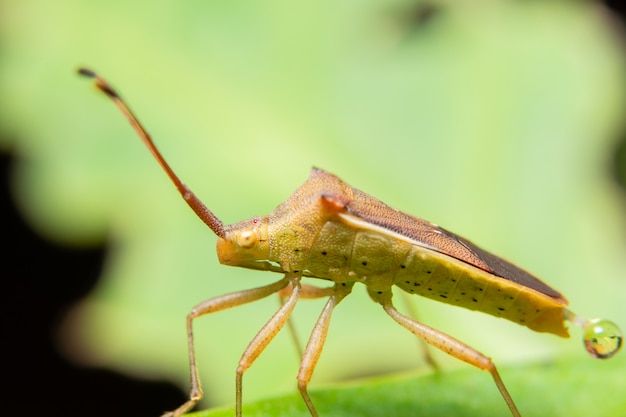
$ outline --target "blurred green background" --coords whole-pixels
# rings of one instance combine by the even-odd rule
[[[3,0],[0,4],[0,147],[18,158],[11,177],[15,200],[30,223],[46,238],[64,245],[94,245],[106,240],[111,244],[98,288],[71,310],[60,329],[60,348],[75,361],[152,379],[170,379],[187,390],[188,370],[184,321],[192,305],[212,296],[269,283],[278,275],[220,266],[214,253],[215,237],[192,214],[113,105],[74,72],[81,65],[104,75],[128,100],[178,174],[226,224],[268,213],[308,178],[310,166],[319,166],[396,208],[437,223],[534,272],[567,296],[578,315],[609,318],[626,328],[625,200],[615,178],[614,153],[625,130],[626,68],[623,28],[599,3],[578,1],[297,1],[151,1]],[[311,386],[424,366],[412,336],[391,321],[360,287],[336,309],[325,350]],[[572,340],[534,333],[510,322],[417,298],[420,319],[493,357],[497,364],[516,363],[572,354],[586,361],[579,329],[572,329]],[[196,342],[207,405],[231,404],[234,397],[234,370],[244,347],[278,306],[274,297],[196,321]],[[274,341],[244,377],[245,401],[294,391],[299,361],[286,331]],[[299,334],[305,339],[324,301],[301,301],[293,315]],[[446,369],[466,366],[436,353]]]

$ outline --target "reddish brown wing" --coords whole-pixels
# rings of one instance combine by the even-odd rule
[[[500,277],[537,291],[556,299],[565,299],[561,294],[531,274],[505,260],[482,249],[471,242],[444,229],[434,224],[399,211],[358,190],[353,189],[354,197],[345,207],[348,212],[366,221],[414,240],[417,244],[447,255]]]
[[[369,223],[398,234],[412,240],[416,244],[449,256],[502,278],[539,292],[566,303],[565,298],[557,291],[531,274],[505,260],[482,249],[469,241],[425,220],[404,213],[389,206],[369,195],[351,187],[336,176],[317,168],[312,168],[310,179],[274,212],[275,217],[285,216],[289,212],[298,212],[297,208],[319,198],[323,198],[336,206],[342,206],[348,213]]]

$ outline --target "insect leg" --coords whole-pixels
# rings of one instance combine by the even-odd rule
[[[306,347],[303,354],[299,371],[297,378],[298,382],[298,388],[312,417],[318,417],[318,414],[307,391],[307,387],[320,356],[327,334],[333,309],[343,298],[351,292],[354,283],[342,283],[342,285],[337,284],[331,288],[332,294],[329,298],[312,331]]]
[[[287,321],[300,295],[301,291],[300,277],[287,276],[285,279],[287,279],[292,288],[291,293],[286,301],[262,328],[253,339],[243,353],[236,371],[236,416],[241,417],[242,413],[242,380],[243,374],[252,364],[281,329]]]
[[[418,337],[418,339],[423,356],[424,360],[428,366],[430,366],[434,371],[438,372],[440,368],[432,355],[430,348],[423,338]],[[401,297],[408,311],[411,318],[416,321],[418,320],[418,316],[417,311],[413,298],[407,292],[401,291]]]
[[[381,303],[387,314],[393,318],[396,322],[431,345],[455,357],[480,369],[489,371],[491,374],[500,392],[514,417],[520,417],[520,414],[491,359],[467,345],[448,335],[414,320],[413,319],[398,312],[392,304],[390,296]]]
[[[191,387],[189,396],[189,400],[171,412],[166,412],[162,417],[178,417],[185,413],[195,406],[202,397],[202,391],[197,366],[193,338],[192,323],[195,318],[211,313],[255,301],[277,292],[289,284],[289,279],[286,277],[277,282],[266,286],[240,291],[227,294],[209,299],[195,306],[187,316],[187,331],[191,381]]]
[[[324,297],[329,296],[335,293],[335,287],[325,287],[321,288],[308,284],[302,283],[300,284],[301,290],[300,297],[303,299],[312,299]],[[278,294],[282,301],[289,297],[293,289],[293,285],[288,285],[280,290]]]
[[[321,288],[303,283],[301,286],[301,290],[300,299],[308,299],[319,298],[331,295],[333,292],[333,287]],[[292,318],[290,317],[287,322],[287,327],[289,332],[298,356],[302,359],[302,346],[298,337]],[[280,305],[283,305],[294,288],[290,285],[289,285],[278,292]]]

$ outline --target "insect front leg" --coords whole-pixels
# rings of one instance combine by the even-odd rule
[[[199,304],[193,308],[187,317],[187,331],[190,369],[191,383],[191,387],[189,395],[190,399],[173,411],[164,413],[162,417],[178,417],[185,413],[195,406],[202,397],[202,390],[197,367],[194,344],[192,325],[194,319],[201,316],[218,311],[245,304],[263,298],[279,291],[288,285],[290,281],[287,276],[278,282],[265,286],[247,290],[239,291],[216,297],[207,300]]]
[[[503,382],[492,360],[469,346],[446,334],[423,324],[413,319],[398,312],[393,305],[391,301],[391,293],[389,290],[389,296],[380,301],[386,313],[394,319],[399,324],[431,345],[443,351],[448,354],[468,363],[480,369],[489,371],[491,374],[500,392],[514,417],[521,417],[519,412]]]
[[[302,283],[301,286],[301,290],[300,299],[314,299],[329,296],[333,293],[334,289],[333,287],[328,287],[322,288]],[[292,318],[289,318],[287,324],[289,332],[298,356],[302,359],[302,351],[301,344],[296,331]],[[281,307],[285,302],[293,290],[293,286],[289,285],[278,292],[279,300]]]
[[[298,382],[298,388],[312,417],[318,417],[318,414],[307,391],[307,387],[320,356],[328,331],[332,312],[335,306],[346,296],[351,292],[354,283],[337,283],[334,287],[330,288],[332,294],[323,309],[312,331],[306,347],[303,354],[299,371],[297,378]]]
[[[256,335],[243,353],[236,371],[236,417],[242,417],[242,378],[244,373],[252,364],[282,328],[289,318],[300,296],[301,290],[300,277],[288,276],[285,278],[292,287],[290,295],[285,302]]]

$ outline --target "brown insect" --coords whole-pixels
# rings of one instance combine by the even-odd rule
[[[592,356],[605,359],[613,356],[621,347],[623,336],[616,325],[606,320],[585,320],[566,309],[567,301],[560,293],[529,273],[434,224],[391,208],[375,198],[352,187],[330,173],[314,168],[308,180],[270,214],[226,226],[181,182],[157,149],[146,130],[113,88],[92,70],[80,69],[81,74],[95,79],[95,85],[117,105],[199,218],[217,235],[217,255],[222,264],[281,273],[285,277],[269,285],[210,298],[194,307],[187,317],[191,388],[188,401],[164,416],[179,416],[191,409],[203,397],[195,358],[192,324],[197,317],[244,304],[278,293],[284,296],[284,303],[256,335],[243,353],[236,371],[236,417],[242,416],[242,379],[245,372],[285,324],[299,299],[328,297],[303,353],[298,377],[298,388],[311,415],[318,416],[307,389],[326,337],[333,309],[350,293],[355,283],[364,283],[370,296],[396,322],[432,346],[491,374],[512,415],[520,414],[491,359],[454,338],[397,311],[392,302],[392,287],[396,286],[407,292],[507,319],[536,331],[568,337],[565,319],[584,328],[584,344]],[[333,285],[323,288],[301,283],[303,278],[323,279]]]

